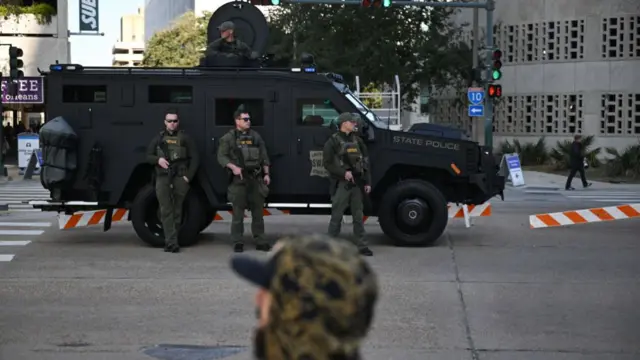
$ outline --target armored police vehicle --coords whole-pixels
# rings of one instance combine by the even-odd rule
[[[44,159],[41,181],[51,191],[52,200],[45,203],[32,203],[43,210],[70,213],[107,208],[105,231],[110,228],[112,209],[129,209],[129,219],[140,239],[153,246],[164,245],[156,198],[152,180],[153,166],[145,162],[145,150],[152,137],[162,130],[165,112],[168,108],[177,109],[181,122],[180,126],[196,141],[201,155],[201,166],[184,204],[184,217],[179,236],[181,245],[186,246],[196,243],[199,233],[213,221],[216,212],[230,210],[226,196],[229,174],[215,161],[220,138],[234,127],[233,113],[241,103],[252,115],[252,126],[265,139],[272,164],[272,182],[266,207],[288,210],[292,214],[330,214],[329,180],[322,166],[322,148],[335,129],[327,125],[342,112],[359,113],[364,122],[360,132],[369,149],[372,178],[372,189],[365,215],[378,216],[383,232],[399,245],[430,245],[443,233],[448,221],[448,203],[481,204],[504,191],[504,177],[497,175],[497,167],[491,152],[467,140],[436,137],[418,133],[393,131],[352,93],[339,75],[317,72],[312,64],[286,69],[264,67],[124,68],[55,64],[46,73],[47,122],[40,133]],[[267,24],[261,12],[251,5],[230,3],[221,7],[211,18],[210,30],[229,18],[236,23],[237,32],[255,51],[264,52],[266,45]],[[215,31],[210,32],[209,42],[215,39]]]

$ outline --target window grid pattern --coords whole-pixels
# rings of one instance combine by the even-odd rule
[[[620,16],[602,19],[602,25],[601,29],[602,35],[602,57],[606,59],[617,59],[640,58],[640,16]]]
[[[516,24],[499,24],[494,27],[494,41],[497,47],[503,51],[503,64],[563,61],[575,61],[584,59],[585,19],[572,19],[574,20],[554,21]],[[471,45],[473,37],[473,30],[467,30],[462,40]],[[637,29],[637,22],[633,23]]]
[[[521,134],[525,135],[534,134],[580,134],[583,130],[583,95],[567,94],[563,95],[529,95],[505,96],[496,108],[494,122],[494,131],[499,134]]]
[[[616,136],[625,135],[640,135],[640,94],[607,93],[602,95],[601,100],[601,111],[600,134]]]

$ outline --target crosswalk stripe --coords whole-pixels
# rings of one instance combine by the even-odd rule
[[[0,235],[27,235],[31,236],[36,235],[40,235],[44,233],[44,230],[8,230],[0,229]]]
[[[0,227],[50,227],[52,223],[48,222],[0,222]]]
[[[25,246],[32,242],[29,240],[2,240],[4,241],[0,241],[0,246]]]
[[[12,254],[0,254],[0,262],[10,262],[14,257],[14,255]]]

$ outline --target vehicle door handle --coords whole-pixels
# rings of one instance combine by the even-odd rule
[[[302,148],[301,139],[299,138],[297,138],[297,154],[301,154],[302,152]]]

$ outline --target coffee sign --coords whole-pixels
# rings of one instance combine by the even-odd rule
[[[16,85],[17,91],[15,95],[9,93],[9,78],[3,77],[0,84],[1,90],[1,99],[3,104],[40,104],[44,103],[44,96],[43,77],[24,77],[14,82]]]

